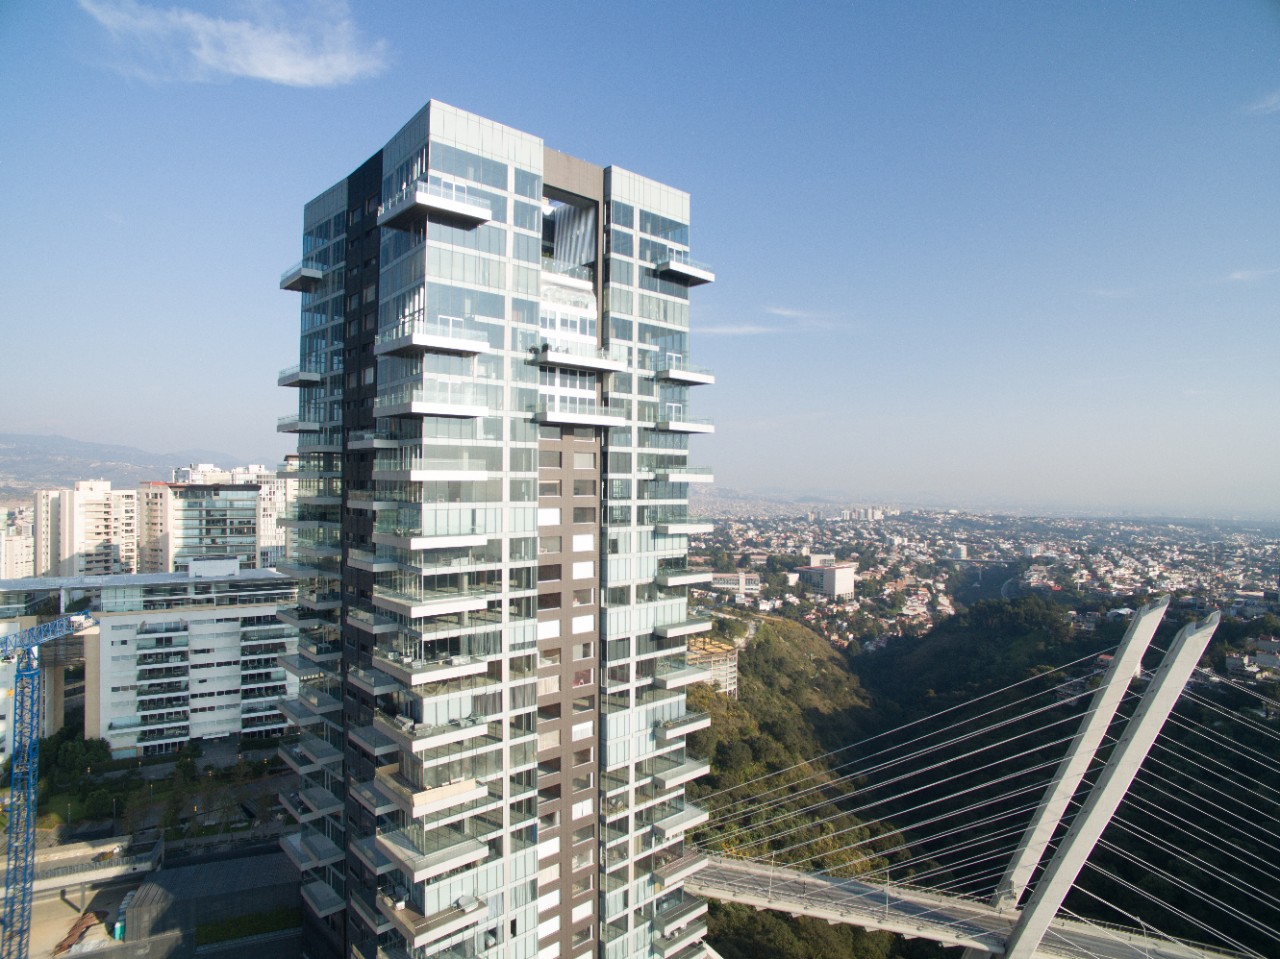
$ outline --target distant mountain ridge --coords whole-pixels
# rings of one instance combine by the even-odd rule
[[[155,453],[128,446],[81,441],[54,435],[24,434],[0,434],[0,501],[28,500],[36,489],[68,488],[77,480],[104,479],[121,488],[128,488],[149,480],[169,480],[174,467],[200,462],[212,463],[225,467],[244,465],[241,459],[223,452],[195,448],[162,453]]]

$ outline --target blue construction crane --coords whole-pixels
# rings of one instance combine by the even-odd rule
[[[38,752],[41,727],[42,700],[38,650],[41,645],[97,624],[97,620],[85,613],[63,617],[16,633],[0,636],[0,657],[15,660],[12,719],[13,739],[7,846],[7,863],[3,925],[0,929],[0,959],[27,959],[33,894],[36,814],[38,786]]]

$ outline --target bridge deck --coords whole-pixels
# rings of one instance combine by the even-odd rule
[[[936,941],[949,946],[963,946],[1003,956],[1004,943],[1019,915],[1018,911],[999,911],[985,903],[902,886],[886,886],[849,879],[835,879],[780,867],[711,856],[704,868],[684,883],[688,893],[784,912]],[[1134,930],[1055,919],[1036,955],[1058,959],[1237,959],[1240,955],[1198,945],[1148,937]]]

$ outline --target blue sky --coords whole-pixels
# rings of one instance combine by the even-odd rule
[[[0,7],[0,186],[4,189],[1,432],[49,432],[158,450],[200,446],[272,463],[290,446],[272,431],[297,394],[274,386],[277,370],[297,361],[297,296],[276,290],[279,272],[299,258],[302,204],[363,161],[431,96],[541,136],[554,147],[603,165],[618,164],[692,193],[694,255],[715,265],[719,281],[694,293],[694,359],[715,369],[720,383],[696,394],[694,414],[715,417],[718,434],[694,440],[694,458],[729,488],[823,493],[846,501],[1211,515],[1280,516],[1280,242],[1280,5],[1265,0],[1044,3],[464,2],[10,1]]]

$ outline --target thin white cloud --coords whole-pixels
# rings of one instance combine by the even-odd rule
[[[364,42],[346,0],[322,0],[304,5],[271,3],[244,4],[241,16],[215,16],[177,6],[165,8],[152,7],[133,0],[78,0],[80,6],[110,34],[128,58],[121,66],[125,71],[154,80],[212,81],[240,76],[295,87],[326,87],[342,85],[381,73],[386,68],[387,46],[385,41]]]
[[[1228,275],[1227,280],[1233,282],[1246,282],[1265,278],[1280,273],[1280,268],[1271,268],[1269,269],[1239,270]]]
[[[1243,113],[1251,115],[1265,115],[1280,112],[1280,89],[1242,108]]]
[[[1097,288],[1089,291],[1091,295],[1101,298],[1108,299],[1122,299],[1127,298],[1133,295],[1135,291],[1132,289],[1123,289]]]
[[[696,327],[698,335],[744,336],[773,334],[784,332],[778,328],[758,325],[743,324],[744,325],[700,326]]]
[[[821,319],[826,318],[826,314],[787,307],[766,306],[763,311],[769,314],[787,318],[802,319]]]

